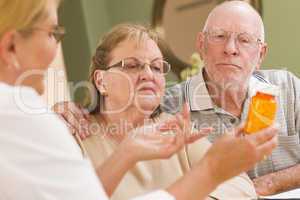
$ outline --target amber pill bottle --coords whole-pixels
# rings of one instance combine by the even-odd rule
[[[244,132],[247,134],[252,134],[273,124],[275,118],[277,107],[276,97],[278,94],[278,89],[275,87],[269,87],[271,88],[267,88],[256,91],[256,94],[251,98],[251,102],[250,102],[248,115],[245,127],[244,128]]]

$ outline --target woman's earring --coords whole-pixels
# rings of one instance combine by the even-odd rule
[[[107,96],[108,95],[105,87],[105,84],[104,83],[99,86],[99,91],[102,96]]]
[[[14,60],[13,63],[13,67],[18,71],[20,69],[20,65],[18,61],[16,60]]]
[[[19,71],[21,67],[20,66],[19,62],[18,62],[15,60],[10,64],[5,67],[10,70]]]

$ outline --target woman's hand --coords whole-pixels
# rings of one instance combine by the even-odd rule
[[[233,134],[227,134],[218,139],[212,146],[205,155],[203,159],[198,162],[194,167],[176,182],[174,184],[167,188],[167,191],[177,199],[192,199],[194,200],[203,199],[221,183],[243,172],[248,170],[254,166],[256,162],[262,160],[265,156],[270,154],[277,144],[277,134],[278,130],[273,126],[263,130],[252,135],[248,135],[243,137],[237,137]],[[242,126],[234,131],[237,132],[242,132]]]
[[[262,160],[271,153],[273,149],[277,146],[277,134],[278,130],[274,125],[270,127],[260,131],[251,135],[245,135],[241,134],[243,130],[243,126],[239,126],[235,131],[235,134],[227,135],[223,136],[216,141],[208,151],[205,156],[203,160],[209,164],[211,171],[211,175],[215,177],[217,182],[220,183],[228,179],[241,173],[249,170],[258,162]]]
[[[181,149],[186,144],[192,143],[197,140],[206,136],[212,131],[212,128],[205,128],[193,133],[191,131],[190,113],[189,112],[188,105],[184,105],[182,112],[174,116],[166,121],[152,124],[140,127],[136,129],[129,133],[125,139],[121,143],[120,148],[122,148],[124,152],[128,152],[132,157],[132,159],[136,162],[143,160],[161,159],[165,159],[169,158]]]

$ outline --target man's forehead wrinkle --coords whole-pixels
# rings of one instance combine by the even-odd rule
[[[257,11],[247,3],[239,1],[229,1],[231,2],[226,2],[222,4],[221,4],[212,10],[208,17],[204,27],[202,31],[207,31],[209,28],[217,26],[224,25],[228,24],[232,26],[241,24],[241,28],[253,29],[248,31],[258,35],[263,41],[264,39],[264,32],[263,23],[261,18]],[[232,21],[232,19],[236,20],[234,24]],[[245,26],[243,28],[243,22]]]

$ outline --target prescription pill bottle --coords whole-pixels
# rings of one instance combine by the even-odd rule
[[[254,96],[252,96],[251,101],[249,106],[249,110],[247,119],[246,124],[244,128],[245,133],[250,134],[256,132],[269,126],[273,124],[275,118],[277,107],[276,99],[275,99],[279,92],[278,88],[274,86],[271,86],[267,88],[263,88],[256,91]]]

